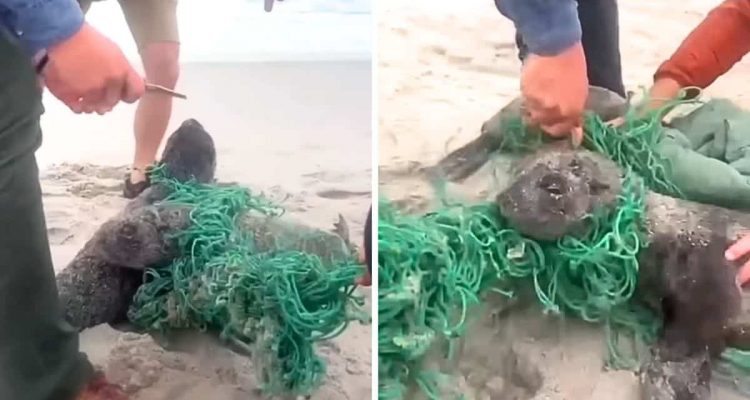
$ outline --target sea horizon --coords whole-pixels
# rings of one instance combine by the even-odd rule
[[[181,63],[232,62],[247,63],[281,61],[366,61],[371,59],[372,41],[372,18],[370,10],[371,0],[287,0],[276,3],[272,12],[265,13],[262,0],[222,0],[221,6],[201,0],[179,0],[178,13],[181,47]],[[87,16],[89,23],[116,42],[134,63],[140,64],[137,49],[118,3],[112,2],[94,2]]]

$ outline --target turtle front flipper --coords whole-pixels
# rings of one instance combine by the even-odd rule
[[[510,121],[521,119],[521,98],[516,98],[505,106],[488,120],[482,124],[479,137],[444,157],[433,169],[439,175],[452,182],[459,182],[469,177],[485,165],[489,161],[492,154],[502,149],[504,134]]]
[[[500,145],[495,145],[489,137],[482,135],[473,141],[452,152],[438,163],[433,169],[436,174],[452,182],[460,182],[472,175],[488,162],[492,154],[500,148]]]

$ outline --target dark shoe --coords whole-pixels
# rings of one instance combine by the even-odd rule
[[[81,393],[77,396],[75,400],[128,400],[129,396],[117,385],[110,383],[106,378],[103,373],[96,373],[92,380],[86,385]]]
[[[124,190],[123,191],[123,196],[128,199],[132,199],[136,197],[142,193],[146,189],[150,186],[150,182],[148,178],[144,181],[142,181],[135,183],[131,182],[131,175],[128,173],[125,178]]]

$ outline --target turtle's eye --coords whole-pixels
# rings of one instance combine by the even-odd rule
[[[137,227],[132,223],[128,222],[128,223],[123,224],[119,230],[119,232],[122,236],[127,237],[131,237],[135,235],[137,231]]]

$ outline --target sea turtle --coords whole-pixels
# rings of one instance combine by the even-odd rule
[[[57,275],[57,284],[67,321],[80,330],[104,323],[117,324],[124,323],[127,310],[136,291],[143,281],[144,268],[166,265],[177,256],[171,234],[188,227],[190,208],[158,203],[168,194],[163,186],[155,185],[127,204],[123,211],[104,223],[65,269]],[[327,265],[351,261],[354,255],[345,221],[341,218],[334,232],[325,232],[288,219],[249,213],[237,221],[239,228],[253,237],[255,249],[259,251],[274,251],[293,250],[315,254]],[[160,163],[170,176],[180,181],[194,180],[200,183],[213,183],[216,164],[216,151],[211,136],[198,121],[190,119],[185,122],[169,137]]]

